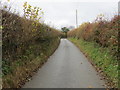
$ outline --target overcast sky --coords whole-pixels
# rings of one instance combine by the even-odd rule
[[[10,0],[10,5],[17,11],[22,14],[23,13],[22,8],[23,10],[22,6],[25,1],[27,1],[30,5],[40,7],[44,12],[44,16],[42,20],[47,24],[58,29],[59,29],[64,26],[74,26],[76,25],[75,18],[76,12],[75,12],[77,8],[78,12],[78,23],[79,25],[84,22],[91,21],[89,22],[94,21],[98,14],[104,14],[106,18],[110,18],[114,16],[113,15],[117,14],[118,10],[118,1],[120,0],[18,0]],[[1,0],[4,1],[5,4],[5,0]]]

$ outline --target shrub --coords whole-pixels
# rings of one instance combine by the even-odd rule
[[[68,32],[68,37],[75,37],[79,39],[80,38],[81,38],[86,41],[98,43],[100,46],[106,48],[104,47],[108,48],[111,53],[112,56],[115,56],[116,60],[118,56],[117,52],[118,54],[118,31],[119,29],[118,24],[120,21],[120,16],[116,15],[115,14],[114,18],[113,18],[109,21],[104,20],[101,16],[99,17],[97,17],[96,21],[92,22],[93,23],[88,22],[84,23],[77,28]]]
[[[50,41],[54,39],[59,38],[62,33],[59,31],[44,24],[30,20],[12,13],[5,10],[1,10],[2,12],[2,28],[3,26],[2,33],[2,38],[3,44],[2,46],[3,50],[2,54],[3,52],[3,62],[8,62],[10,63],[8,64],[9,63],[4,63],[3,66],[3,67],[6,66],[3,71],[3,72],[5,75],[7,71],[6,67],[7,69],[11,64],[12,62],[17,60],[21,58],[26,52],[26,51],[29,47],[30,46],[36,44],[41,43],[41,44],[46,41]],[[36,25],[32,25],[36,23],[37,23]],[[34,52],[37,53],[37,50]],[[36,49],[40,49],[38,48],[40,47],[36,48]],[[4,72],[5,70],[5,74]]]

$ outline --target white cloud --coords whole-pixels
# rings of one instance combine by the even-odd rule
[[[21,13],[23,12],[22,9],[23,9],[22,6],[25,1],[26,1],[33,6],[37,6],[42,8],[45,14],[43,19],[46,21],[44,22],[50,25],[60,29],[63,26],[75,26],[75,11],[77,8],[78,12],[78,23],[81,24],[83,22],[89,21],[93,21],[96,17],[97,15],[101,13],[105,14],[107,18],[113,16],[113,14],[117,13],[118,9],[118,5],[117,5],[119,0],[113,0],[115,1],[111,0],[18,0],[20,1],[16,0],[11,0],[10,2],[12,6],[12,8],[17,9],[17,11]],[[4,1],[5,3],[5,0],[1,0]]]
[[[25,2],[23,1],[32,2],[118,2],[120,0],[20,0],[16,2]],[[11,2],[14,1],[13,2],[17,0],[10,0]],[[6,0],[2,0],[0,1],[4,1]]]

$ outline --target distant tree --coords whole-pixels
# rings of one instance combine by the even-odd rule
[[[64,28],[61,28],[64,33],[66,33],[70,30],[66,27],[62,27]]]
[[[62,32],[64,33],[66,38],[67,38],[67,33],[69,30],[70,29],[66,27],[62,27],[64,28],[61,28]]]

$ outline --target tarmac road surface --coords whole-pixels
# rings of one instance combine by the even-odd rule
[[[95,70],[93,66],[89,63],[87,59],[77,47],[68,40],[66,39],[61,39],[61,42],[58,48],[55,52],[42,67],[42,68],[39,69],[37,73],[33,76],[31,80],[24,85],[23,88],[104,88],[105,82],[102,80],[100,80],[100,77]]]

